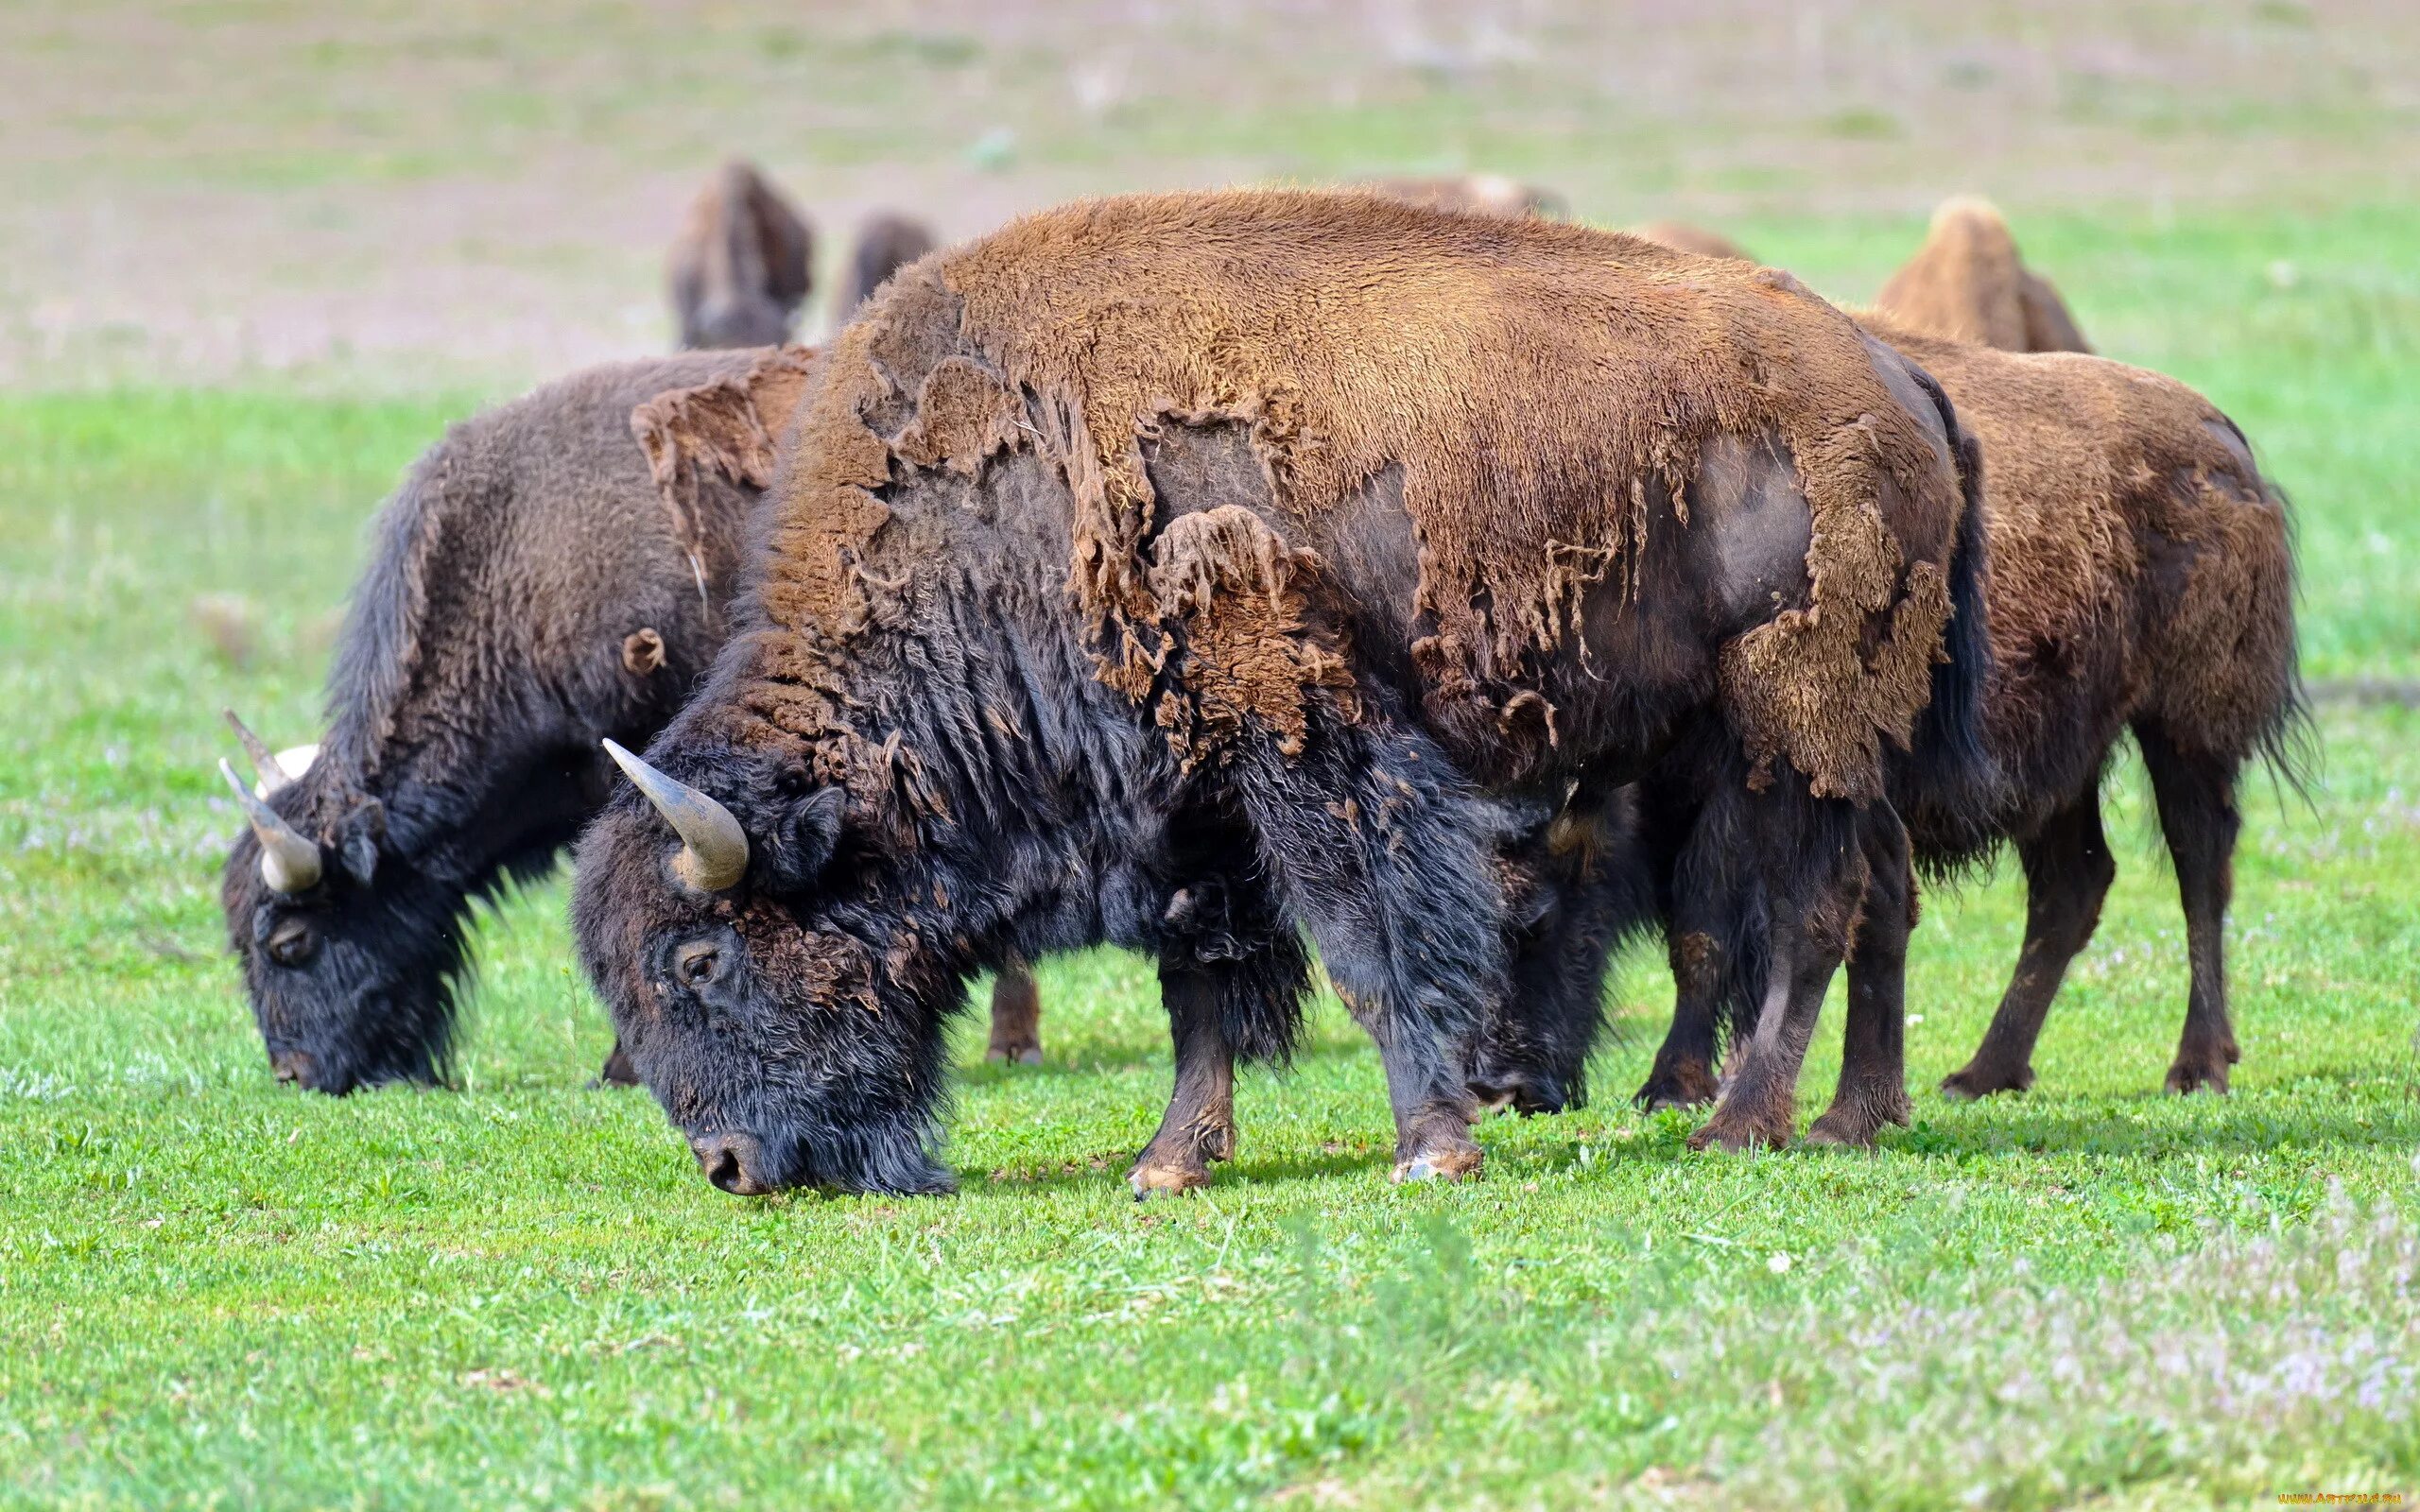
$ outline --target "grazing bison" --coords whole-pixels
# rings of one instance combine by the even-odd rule
[[[2191,981],[2185,1029],[2166,1083],[2171,1091],[2225,1091],[2238,1050],[2227,1011],[2223,947],[2240,767],[2259,755],[2291,777],[2294,738],[2303,717],[2295,664],[2290,533],[2283,499],[2262,480],[2240,431],[2191,389],[2158,375],[2082,354],[2020,355],[1931,335],[1874,315],[1865,326],[1940,379],[1985,455],[1986,604],[1994,657],[1983,730],[2006,785],[1983,826],[1917,799],[1904,809],[1918,861],[1949,870],[2005,841],[2015,845],[2029,885],[2029,925],[2017,967],[1980,1048],[1943,1089],[1962,1097],[2030,1087],[2031,1050],[2068,964],[2090,937],[2115,868],[2100,825],[2100,789],[2118,741],[2130,730],[2144,758],[2184,904]],[[1897,1008],[1905,934],[1892,909],[1868,902],[1883,936],[1850,958],[1853,1074],[1904,1122]],[[1708,992],[1683,992],[1672,1029],[1639,1101],[1656,1107],[1709,1099],[1717,1025]],[[1736,988],[1726,1000],[1737,1017],[1745,1000]]]
[[[1360,195],[1223,193],[1093,201],[1033,216],[906,269],[829,350],[790,427],[747,625],[581,843],[573,914],[581,954],[632,1060],[719,1186],[936,1192],[943,1028],[966,974],[1009,956],[1106,939],[1164,952],[1178,835],[1213,833],[1204,854],[1259,873],[1380,1047],[1406,1178],[1475,1172],[1473,1042],[1508,994],[1521,922],[1498,869],[1508,809],[1600,794],[1656,765],[1685,762],[1704,816],[1685,849],[1726,851],[1767,897],[1772,991],[1740,1075],[1699,1139],[1733,1146],[1789,1137],[1799,1060],[1867,884],[1862,836],[1895,747],[1971,753],[1967,785],[1986,784],[1974,722],[1984,663],[1956,417],[1932,383],[1784,275],[1549,222],[1435,214]]]
[[[858,310],[895,271],[934,249],[940,244],[930,229],[915,219],[891,212],[878,211],[869,215],[860,225],[842,283],[833,301],[833,323],[836,327],[854,318]]]
[[[2018,352],[2091,352],[2071,314],[2051,283],[2026,268],[2007,224],[1996,208],[1982,199],[1961,197],[1945,201],[1937,210],[1925,244],[1887,283],[1875,302],[1878,314],[1904,328],[1936,337]]]
[[[632,433],[632,409],[666,389],[799,371],[796,361],[735,352],[596,368],[458,425],[418,463],[379,519],[373,558],[355,591],[331,678],[326,741],[299,774],[244,731],[265,795],[236,784],[251,824],[225,865],[221,900],[270,1060],[280,1078],[335,1093],[384,1080],[433,1078],[446,1060],[469,902],[544,868],[605,796],[609,770],[595,745],[602,734],[640,740],[668,718],[724,636],[723,607],[741,556],[742,522],[758,490],[683,466],[667,450],[664,496]]]
[[[667,280],[683,349],[749,348],[779,345],[788,340],[811,284],[812,233],[808,226],[752,164],[736,160],[724,163],[692,206],[667,257]]]

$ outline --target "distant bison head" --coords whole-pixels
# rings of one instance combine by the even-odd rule
[[[787,341],[811,283],[812,235],[806,224],[751,164],[735,160],[722,167],[692,207],[667,258],[668,281],[683,349],[742,348],[778,345]]]

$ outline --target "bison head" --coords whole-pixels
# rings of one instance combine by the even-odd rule
[[[607,743],[632,783],[611,802],[580,843],[573,913],[579,947],[632,1067],[686,1135],[703,1172],[721,1190],[746,1195],[800,1186],[905,1194],[949,1192],[954,1182],[935,1156],[943,1052],[942,1015],[963,967],[920,936],[888,891],[879,856],[844,834],[842,791],[812,782],[803,752],[701,748],[669,735],[654,750],[665,771]],[[828,884],[842,868],[863,873],[844,888]]]
[[[453,1018],[450,988],[463,961],[454,892],[402,866],[380,864],[384,810],[375,799],[328,803],[328,784],[297,769],[291,755],[273,756],[237,722],[261,780],[251,787],[220,763],[249,822],[224,865],[221,893],[232,946],[242,964],[255,1017],[278,1079],[334,1095],[389,1080],[433,1080],[445,1054]],[[334,811],[338,816],[322,827],[308,818],[316,811]]]

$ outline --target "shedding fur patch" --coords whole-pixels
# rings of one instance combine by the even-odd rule
[[[630,427],[648,459],[653,480],[680,540],[695,563],[702,559],[703,524],[697,513],[700,483],[706,472],[717,472],[734,485],[762,490],[771,483],[777,440],[807,381],[815,352],[813,348],[781,348],[769,350],[744,372],[705,385],[668,390],[633,408]]]
[[[1350,671],[1342,655],[1315,640],[1306,626],[1303,583],[1316,579],[1320,564],[1314,553],[1294,550],[1251,510],[1229,505],[1176,518],[1155,541],[1148,583],[1161,622],[1182,648],[1174,657],[1182,698],[1162,693],[1154,717],[1188,768],[1218,752],[1254,719],[1276,732],[1281,752],[1299,755],[1306,734],[1309,700],[1315,690],[1327,690],[1350,719],[1357,713]]]
[[[1238,192],[1117,198],[1043,213],[907,269],[836,342],[805,401],[792,472],[783,486],[763,601],[770,625],[798,633],[762,649],[762,675],[793,702],[866,619],[854,572],[888,514],[873,492],[907,466],[974,468],[1017,432],[1059,468],[1072,500],[1069,594],[1096,631],[1099,677],[1138,699],[1150,696],[1167,658],[1163,606],[1216,585],[1184,631],[1215,653],[1185,671],[1284,732],[1298,725],[1303,698],[1343,677],[1300,631],[1300,558],[1269,556],[1231,513],[1164,543],[1164,513],[1145,466],[1143,441],[1168,417],[1240,417],[1267,472],[1275,519],[1315,521],[1392,469],[1419,547],[1417,664],[1432,721],[1470,744],[1552,743],[1552,713],[1532,683],[1576,632],[1579,596],[1608,573],[1636,574],[1649,481],[1683,497],[1713,435],[1777,433],[1791,452],[1813,521],[1808,606],[1724,663],[1735,705],[1770,723],[1759,738],[1845,793],[1878,791],[1879,737],[1903,733],[1927,698],[1945,596],[1933,561],[1904,562],[1898,532],[1912,532],[1916,557],[1945,559],[1961,506],[1956,478],[1927,424],[1898,406],[1856,326],[1785,275],[1568,225],[1424,212],[1367,196]],[[1901,517],[1881,518],[1887,480]]]

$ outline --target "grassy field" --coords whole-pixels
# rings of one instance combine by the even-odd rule
[[[2193,1505],[2420,1485],[2420,1230],[2413,1028],[2420,986],[2420,714],[2327,705],[2312,805],[2254,794],[2233,933],[2243,1064],[2229,1100],[2156,1096],[2184,999],[2181,932],[2134,774],[2120,777],[2121,884],[2051,1022],[2031,1096],[1960,1108],[1927,1090],[1970,1049],[2015,951],[2022,907],[2007,879],[1932,902],[1913,963],[1915,1125],[1868,1156],[1692,1157],[1686,1119],[1628,1111],[1668,993],[1653,961],[1628,962],[1616,988],[1629,1036],[1599,1068],[1600,1104],[1578,1115],[1487,1126],[1488,1178],[1464,1190],[1393,1190],[1375,1059],[1334,1005],[1297,1073],[1246,1084],[1242,1160],[1198,1199],[1136,1207],[1116,1178],[1165,1090],[1165,1039],[1143,965],[1106,954],[1046,967],[1047,1066],[986,1068],[970,1031],[950,1152],[966,1190],[953,1201],[734,1200],[709,1189],[645,1096],[586,1090],[607,1030],[569,965],[557,885],[514,901],[483,925],[476,1019],[456,1089],[324,1100],[272,1087],[219,938],[215,865],[235,819],[210,775],[227,701],[281,739],[311,729],[326,634],[373,501],[468,395],[377,402],[158,387],[0,399],[0,1499],[77,1504],[655,1505],[977,1503],[1219,1505],[1276,1491],[1307,1504]],[[2369,210],[2279,228],[2250,217],[2038,219],[2023,231],[2107,349],[2191,377],[2240,418],[2299,505],[2309,667],[2322,679],[2420,674],[2420,506],[2403,471],[2420,334],[2420,214]],[[1742,225],[1755,247],[1845,298],[1867,293],[1919,228],[1894,219]],[[260,609],[251,660],[238,667],[187,616],[201,593],[242,593]]]

